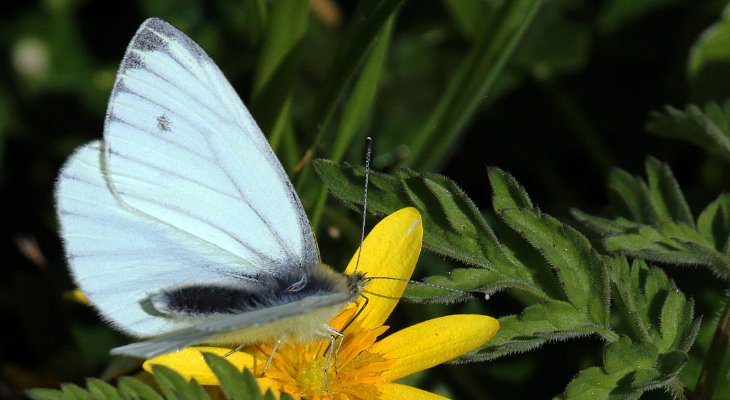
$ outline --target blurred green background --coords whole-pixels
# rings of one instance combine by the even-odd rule
[[[4,2],[0,7],[0,191],[3,266],[0,273],[0,398],[19,398],[21,389],[75,382],[104,373],[110,361],[108,350],[129,340],[103,324],[92,310],[63,296],[73,288],[64,261],[53,208],[53,185],[58,169],[75,147],[101,137],[106,105],[117,68],[129,40],[144,19],[153,16],[167,20],[195,39],[220,66],[273,143],[316,226],[323,261],[342,270],[359,241],[359,215],[324,195],[324,186],[305,161],[319,157],[362,164],[364,137],[374,138],[373,169],[388,172],[403,164],[422,172],[441,172],[456,181],[481,209],[490,209],[491,193],[486,177],[486,166],[499,166],[517,177],[543,211],[572,223],[568,213],[571,207],[600,214],[606,204],[605,177],[613,166],[641,175],[647,154],[669,163],[695,212],[730,186],[726,166],[697,147],[648,134],[643,128],[652,110],[725,100],[730,92],[730,66],[721,53],[730,51],[730,40],[699,49],[698,42],[721,17],[727,1],[711,0],[445,0],[373,1],[368,5],[346,0],[272,0],[170,1],[106,2],[89,0],[50,0],[30,2]],[[440,366],[411,378],[408,383],[458,399],[546,398],[559,394],[577,371],[600,362],[601,344],[589,337],[482,364]],[[722,287],[704,270],[670,268],[666,269],[683,292],[697,300],[697,311],[711,324],[699,334],[699,352],[712,335],[714,312],[722,304]],[[450,306],[405,305],[396,310],[394,329],[449,312],[481,312],[497,317],[521,311],[518,303],[502,293],[488,302],[473,302]],[[423,253],[415,278],[445,273],[460,265]],[[701,50],[721,56],[699,68],[688,68],[690,56]],[[685,371],[698,367],[692,360]]]

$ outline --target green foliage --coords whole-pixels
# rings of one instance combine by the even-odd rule
[[[649,260],[678,264],[703,265],[725,279],[730,278],[730,260],[728,256],[728,243],[730,236],[728,217],[729,197],[723,193],[701,213],[696,222],[669,167],[650,157],[646,162],[647,180],[632,176],[624,171],[615,170],[610,174],[608,183],[612,205],[617,215],[614,219],[591,216],[578,210],[572,210],[573,216],[587,227],[601,235],[606,249],[611,252],[628,255]]]
[[[730,87],[730,79],[727,75],[727,70],[730,65],[730,48],[726,45],[730,39],[730,6],[726,5],[720,20],[705,30],[691,48],[688,59],[687,72],[692,91],[693,99],[697,103],[702,104],[710,100],[726,100]]]
[[[485,20],[479,25],[477,39],[470,52],[458,68],[444,94],[428,118],[423,124],[418,133],[413,136],[414,140],[409,146],[411,153],[404,161],[404,165],[423,170],[433,170],[441,164],[449,150],[449,144],[456,140],[473,114],[476,108],[490,92],[526,31],[530,27],[542,4],[542,0],[515,0],[505,2],[493,13],[487,13]]]
[[[710,102],[705,105],[704,110],[693,104],[688,105],[684,111],[666,105],[664,112],[653,112],[646,127],[649,132],[666,137],[688,141],[702,147],[707,151],[720,157],[726,161],[730,162],[730,100],[726,100],[721,104]]]
[[[158,394],[156,390],[137,379],[126,377],[120,379],[117,388],[97,379],[88,379],[86,389],[72,384],[64,384],[60,390],[44,389],[34,389],[26,391],[27,396],[35,400],[208,400],[212,399],[210,394],[194,380],[188,381],[175,371],[167,367],[161,366],[153,366],[153,376],[162,394]],[[240,371],[225,359],[216,354],[204,354],[204,358],[221,383],[221,387],[227,399],[238,400],[270,400],[275,398],[269,390],[263,395],[254,376],[249,370]],[[283,394],[279,399],[284,400],[292,399],[289,395]]]
[[[490,225],[468,197],[452,180],[436,174],[420,174],[402,167],[395,176],[372,172],[370,178],[369,211],[377,215],[387,214],[405,206],[417,207],[422,214],[424,228],[424,247],[467,264],[466,268],[454,270],[449,277],[431,277],[425,282],[472,292],[493,293],[502,290],[519,293],[528,306],[519,314],[500,318],[500,329],[496,336],[479,349],[461,357],[459,361],[487,360],[536,348],[548,342],[590,335],[598,336],[605,342],[603,366],[586,369],[577,375],[560,398],[637,398],[645,391],[666,387],[676,380],[699,329],[700,319],[694,317],[694,304],[680,292],[661,270],[649,267],[639,259],[630,266],[624,257],[613,258],[600,255],[583,235],[573,228],[543,213],[534,206],[527,193],[511,175],[497,168],[488,170],[493,192],[493,207],[499,219]],[[650,170],[650,184],[628,179],[618,180],[622,186],[640,190],[645,196],[635,196],[625,201],[627,210],[642,211],[638,204],[652,204],[652,213],[638,215],[660,221],[671,217],[694,226],[690,213],[668,168],[651,158],[647,163]],[[334,195],[354,209],[359,209],[363,198],[364,169],[317,159],[314,166]],[[452,301],[464,295],[426,286],[409,285],[404,297],[417,301]],[[610,300],[613,296],[616,307],[609,325]]]

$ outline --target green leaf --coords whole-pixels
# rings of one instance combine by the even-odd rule
[[[494,23],[483,25],[476,42],[458,68],[433,111],[414,136],[409,148],[409,155],[404,161],[405,166],[427,171],[434,170],[443,162],[479,105],[494,86],[528,27],[530,27],[542,4],[542,0],[515,0],[502,3],[501,7],[491,19]]]
[[[267,18],[267,9],[265,0],[243,0],[242,5],[244,10],[243,14],[246,19],[246,23],[242,26],[246,30],[248,35],[254,43],[258,43],[264,31],[264,27],[266,26]]]
[[[495,336],[483,346],[476,353],[468,355],[469,360],[488,360],[512,353],[522,352],[536,348],[551,340],[563,340],[567,338],[584,336],[596,333],[601,333],[602,327],[593,324],[571,304],[563,301],[548,301],[543,303],[535,304],[525,309],[522,314],[499,318],[500,329]]]
[[[567,298],[545,258],[522,238],[520,229],[513,230],[500,221],[496,223],[502,243],[476,207],[461,189],[451,180],[437,174],[419,174],[403,167],[399,171],[398,179],[384,174],[371,174],[370,211],[377,215],[385,215],[407,206],[413,206],[419,209],[423,218],[424,228],[424,247],[429,250],[494,272],[481,272],[473,270],[455,274],[452,278],[430,278],[429,283],[451,286],[470,291],[482,291],[490,293],[507,288],[519,289],[539,299],[554,299],[563,300]],[[316,160],[313,165],[335,196],[343,200],[354,209],[358,209],[363,197],[364,168],[353,168],[348,165],[338,165],[325,160]],[[495,203],[504,206],[524,205],[531,206],[528,195],[511,176],[497,169],[492,169],[489,175],[495,187]],[[447,294],[442,290],[422,287],[409,289],[407,297],[421,301],[427,300],[428,296],[438,296],[438,301],[447,301],[456,299],[453,293]],[[563,228],[555,226],[546,229],[556,229],[556,235]]]
[[[650,157],[646,163],[648,184],[641,179],[619,170],[613,171],[609,179],[609,183],[612,205],[619,216],[623,216],[631,220],[620,217],[612,221],[598,217],[589,216],[576,210],[572,211],[573,215],[587,227],[602,235],[605,249],[612,252],[655,261],[679,264],[700,264],[708,267],[715,273],[727,279],[730,278],[730,259],[727,254],[728,244],[728,228],[730,220],[726,218],[729,198],[721,197],[704,211],[696,225],[682,193],[669,167]]]
[[[439,229],[429,229],[427,240],[424,236],[424,242],[428,243],[429,249],[441,254],[460,260],[468,264],[491,268],[495,262],[505,258],[494,233],[488,225],[479,211],[462,190],[452,181],[442,176],[434,174],[419,174],[414,171],[404,168],[399,170],[399,176],[403,189],[414,206],[420,210],[424,210],[424,225]]]
[[[695,105],[688,105],[684,111],[666,105],[664,112],[652,112],[646,126],[648,132],[662,136],[687,141],[702,147],[710,153],[718,155],[726,161],[730,161],[730,100],[726,100],[720,105],[712,101],[706,105],[704,111]]]
[[[634,343],[627,337],[623,336],[617,341],[606,346],[604,350],[604,363],[605,369],[609,374],[630,371],[640,368],[651,368],[653,367],[659,353],[658,347],[653,343],[645,341],[641,341]]]
[[[341,95],[351,80],[360,64],[375,42],[378,36],[398,9],[404,0],[374,0],[359,3],[352,20],[358,22],[351,24],[342,42],[338,48],[332,63],[328,69],[327,78],[323,87],[315,109],[316,114],[313,118],[313,125],[317,131],[313,145],[317,145],[324,132],[330,120]]]
[[[64,399],[64,392],[59,390],[51,389],[42,389],[29,389],[24,392],[29,398],[36,400],[60,400]]]
[[[232,399],[249,400],[257,400],[263,397],[260,389],[253,374],[249,370],[240,371],[224,358],[211,353],[204,353],[203,356],[206,362],[214,373],[219,379],[221,383],[221,387],[228,397]]]
[[[319,159],[313,161],[314,168],[327,185],[332,195],[344,201],[353,210],[358,210],[363,201],[364,195],[364,185],[365,167],[353,167],[349,163],[338,164],[328,160]],[[370,185],[368,189],[368,198],[369,212],[381,217],[385,216],[400,209],[411,205],[404,193],[397,178],[389,175],[376,172],[370,172]]]
[[[598,399],[621,400],[638,399],[644,391],[632,388],[625,378],[630,378],[631,373],[619,374],[618,373],[612,374],[606,373],[602,368],[596,367],[592,367],[578,373],[578,374],[570,383],[562,396],[556,397],[556,399],[577,400],[589,400]]]
[[[652,157],[648,157],[646,163],[646,167],[650,192],[650,199],[651,203],[659,222],[669,221],[683,223],[694,228],[694,220],[692,214],[676,181],[669,166]]]
[[[63,398],[71,400],[92,400],[91,394],[84,389],[74,384],[66,383],[61,385],[61,390],[63,393]]]
[[[349,98],[344,106],[338,132],[333,140],[333,144],[329,159],[334,162],[340,162],[346,151],[350,146],[357,134],[364,131],[371,114],[375,100],[375,95],[380,82],[380,77],[383,69],[393,30],[395,16],[393,14],[375,40],[375,45],[362,70]],[[321,185],[319,198],[311,215],[310,221],[315,230],[318,226],[325,203],[327,192],[326,185]]]
[[[616,257],[609,265],[609,275],[611,282],[614,302],[624,317],[619,321],[627,324],[631,327],[629,333],[636,340],[652,340],[650,329],[647,304],[643,289],[644,277],[648,272],[648,268],[645,262],[641,260],[635,260],[633,265],[630,267],[625,257]]]
[[[639,178],[633,176],[622,170],[614,169],[609,173],[608,181],[609,197],[618,215],[626,217],[638,223],[647,224],[651,224],[655,222],[655,218],[651,208],[649,189],[645,183]]]
[[[711,99],[724,99],[730,91],[730,80],[728,76],[730,69],[730,50],[727,45],[730,40],[730,7],[726,6],[719,21],[703,31],[690,50],[687,68],[687,72],[693,97],[697,101],[704,102]]]
[[[663,9],[667,9],[683,0],[646,0],[642,1],[628,0],[614,0],[603,4],[601,9],[598,14],[596,23],[598,31],[605,36],[609,36],[615,34],[622,29],[629,25],[636,23],[647,15],[653,13],[657,13]]]
[[[674,351],[667,354],[660,356],[656,367],[651,369],[640,369],[635,372],[632,385],[635,388],[643,390],[652,390],[667,386],[671,382],[677,379],[678,374],[689,358],[685,352],[678,351]]]
[[[669,351],[677,348],[681,348],[688,331],[691,331],[694,314],[693,300],[687,301],[684,295],[677,289],[670,291],[665,301],[662,309],[660,326],[662,338],[658,343],[662,351]]]
[[[438,276],[430,277],[424,281],[431,284],[472,292],[480,292],[489,295],[505,289],[513,289],[522,291],[544,300],[550,299],[542,288],[527,279],[521,279],[516,274],[508,275],[500,271],[475,268],[454,269],[448,277]],[[408,285],[403,297],[409,300],[425,302],[440,301],[450,301],[463,298],[463,295],[454,293],[447,290],[420,285]]]
[[[599,255],[594,251],[586,238],[574,229],[546,215],[537,215],[531,211],[515,209],[502,210],[501,215],[506,222],[518,231],[543,254],[553,267],[566,294],[574,306],[586,313],[592,322],[600,326],[608,328],[609,289],[607,271]]]
[[[442,0],[443,4],[449,13],[459,29],[464,36],[473,39],[476,35],[480,26],[484,24],[484,16],[489,15],[490,12],[494,12],[495,2],[484,1],[480,0]]]
[[[210,400],[210,398],[195,380],[189,382],[174,370],[168,367],[160,365],[153,365],[152,368],[154,377],[167,400],[192,400],[196,399],[203,400]]]
[[[273,3],[270,18],[261,52],[258,61],[250,104],[251,112],[263,132],[268,135],[272,148],[277,149],[283,134],[289,115],[290,96],[294,80],[294,74],[297,68],[298,48],[306,32],[309,18],[309,0],[282,0]]]
[[[730,251],[730,194],[724,193],[719,196],[714,202],[710,203],[700,215],[697,222],[697,229],[708,241],[712,243],[713,247],[726,257]]]
[[[118,384],[119,391],[125,399],[134,400],[163,400],[163,398],[152,388],[138,380],[130,377],[121,377]]]
[[[517,181],[512,175],[497,168],[489,168],[488,173],[493,193],[493,206],[495,210],[499,210],[511,208],[518,208],[533,209],[534,207],[526,191]]]
[[[121,400],[123,399],[116,388],[98,379],[92,378],[87,381],[87,387],[92,396],[97,400]]]
[[[669,223],[659,224],[658,229],[648,226],[642,226],[636,234],[609,236],[604,239],[604,245],[608,251],[639,257],[644,259],[677,264],[698,264],[707,266],[720,275],[726,277],[730,277],[730,259],[710,247],[713,245],[698,233],[685,225]]]
[[[640,225],[627,219],[619,217],[613,220],[589,215],[577,209],[571,209],[571,215],[583,225],[603,236],[607,236],[635,232],[639,229]]]

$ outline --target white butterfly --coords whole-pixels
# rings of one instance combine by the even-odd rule
[[[104,318],[117,328],[135,337],[155,339],[114,349],[113,353],[149,358],[199,343],[239,345],[277,339],[306,339],[326,331],[325,326],[343,307],[357,298],[364,283],[362,275],[344,276],[321,264],[313,233],[298,197],[272,149],[231,85],[208,55],[186,35],[163,20],[152,18],[143,23],[128,46],[117,75],[108,106],[103,139],[80,147],[63,166],[56,189],[57,211],[66,254],[75,282]]]

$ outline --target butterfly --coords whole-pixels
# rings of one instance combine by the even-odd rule
[[[113,349],[111,353],[150,358],[196,344],[239,345],[286,339],[302,341],[333,332],[325,325],[348,304],[357,299],[367,279],[361,274],[343,275],[321,263],[314,235],[301,203],[277,157],[234,89],[204,50],[185,34],[163,20],[152,18],[144,21],[130,42],[118,71],[107,109],[103,138],[78,148],[61,169],[56,186],[56,208],[66,256],[74,281],[105,320],[121,331],[138,338],[154,338]]]

